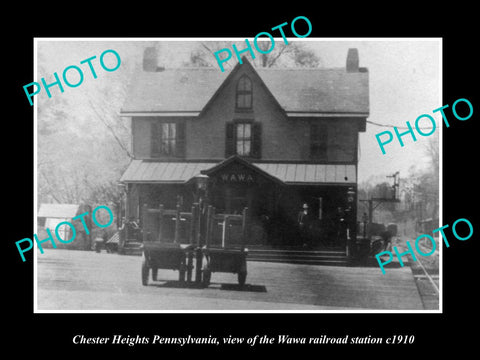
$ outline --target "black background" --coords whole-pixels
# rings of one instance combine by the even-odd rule
[[[224,2],[223,5],[198,4],[196,9],[185,3],[181,12],[165,5],[116,3],[103,13],[91,4],[72,6],[70,11],[51,9],[40,11],[30,8],[17,12],[13,21],[2,23],[5,44],[2,59],[7,86],[3,86],[3,164],[2,171],[3,205],[2,290],[5,318],[2,323],[7,335],[2,337],[2,348],[16,349],[19,353],[32,349],[33,355],[66,356],[87,353],[129,354],[148,353],[155,356],[163,356],[169,351],[180,357],[187,353],[196,354],[252,351],[256,354],[269,354],[274,350],[290,356],[309,352],[319,357],[326,353],[350,351],[354,355],[362,353],[390,356],[399,353],[415,356],[420,353],[439,354],[449,349],[463,353],[474,347],[476,327],[473,317],[477,309],[475,258],[478,250],[479,221],[476,209],[478,197],[478,181],[476,141],[479,108],[477,83],[479,66],[478,41],[474,34],[473,6],[450,4],[448,9],[434,8],[422,9],[402,3],[370,8],[361,3],[353,5],[341,3],[338,8],[326,7],[322,4],[292,8],[288,3],[272,5],[268,11],[261,12],[257,7],[242,3]],[[452,240],[448,249],[444,247],[443,270],[444,313],[438,314],[142,314],[33,314],[33,258],[30,254],[22,264],[14,242],[33,235],[33,111],[25,97],[22,86],[33,81],[33,37],[249,37],[301,15],[308,17],[314,29],[309,37],[443,37],[443,75],[444,97],[443,104],[451,104],[459,98],[468,98],[473,105],[474,115],[467,121],[456,121],[447,108],[451,127],[443,130],[443,224],[451,224],[459,218],[467,218],[474,224],[474,235],[467,241]],[[92,336],[132,335],[149,336],[156,334],[164,336],[242,336],[289,334],[293,336],[360,336],[385,337],[397,334],[415,335],[414,345],[300,346],[190,346],[182,348],[177,346],[139,345],[132,347],[124,345],[72,345],[72,337],[77,334]]]

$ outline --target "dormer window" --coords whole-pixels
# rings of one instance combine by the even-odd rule
[[[241,110],[248,110],[252,109],[252,83],[248,76],[244,75],[240,77],[237,83],[236,94],[236,109]]]

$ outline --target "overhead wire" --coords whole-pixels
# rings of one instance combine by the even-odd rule
[[[401,129],[410,129],[406,126],[399,126],[388,124],[382,124],[378,123],[368,120],[365,121],[368,123],[377,126],[383,127],[387,127]],[[418,129],[425,130],[431,130],[434,128],[432,127],[423,127]]]

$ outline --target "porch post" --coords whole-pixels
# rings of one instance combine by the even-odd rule
[[[148,237],[147,229],[146,228],[146,224],[147,220],[146,220],[148,213],[148,206],[145,202],[142,207],[142,225],[143,243],[145,243],[147,241]]]
[[[125,209],[124,224],[124,238],[126,242],[129,238],[129,235],[128,230],[129,226],[127,226],[127,224],[129,220],[129,200],[130,202],[129,195],[130,195],[129,188],[129,183],[127,183],[125,189],[125,206],[124,211]]]
[[[196,219],[195,210],[196,212],[195,204],[193,204],[191,208],[191,217],[190,236],[190,244],[193,245],[196,243],[195,238]]]
[[[212,230],[213,221],[213,217],[214,211],[212,206],[210,205],[208,205],[207,213],[205,237],[205,247],[208,249],[210,241]]]
[[[160,204],[159,209],[159,222],[158,233],[158,237],[157,237],[160,242],[162,241],[162,233],[164,217],[164,208],[163,204]]]
[[[246,206],[243,210],[242,223],[242,231],[241,250],[243,252],[245,250],[247,233],[248,224],[247,219],[248,221],[248,209]]]
[[[198,203],[195,203],[192,209],[192,227],[194,230],[194,238],[196,245],[196,253],[195,276],[195,282],[200,284],[202,276],[202,258],[203,258],[200,241],[200,229],[201,213],[200,208]]]
[[[175,221],[175,230],[174,239],[174,243],[177,244],[179,243],[179,239],[180,223],[180,205],[178,202],[176,206]]]

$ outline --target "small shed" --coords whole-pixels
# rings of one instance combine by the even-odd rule
[[[48,237],[46,230],[48,228],[52,234],[58,248],[72,248],[89,250],[91,246],[90,237],[85,233],[84,228],[80,220],[71,220],[77,215],[86,211],[84,206],[76,204],[53,204],[43,203],[40,206],[37,216],[37,225],[38,223],[37,235],[40,239],[44,239]],[[76,233],[75,239],[70,243],[63,243],[57,240],[55,233],[56,226],[62,222],[69,222],[74,225]],[[64,224],[58,229],[58,233],[62,239],[67,240],[72,237],[72,232],[70,226]],[[51,242],[44,242],[41,247],[51,247]],[[89,215],[84,217],[87,224],[91,223]],[[86,226],[90,229],[92,226]]]

